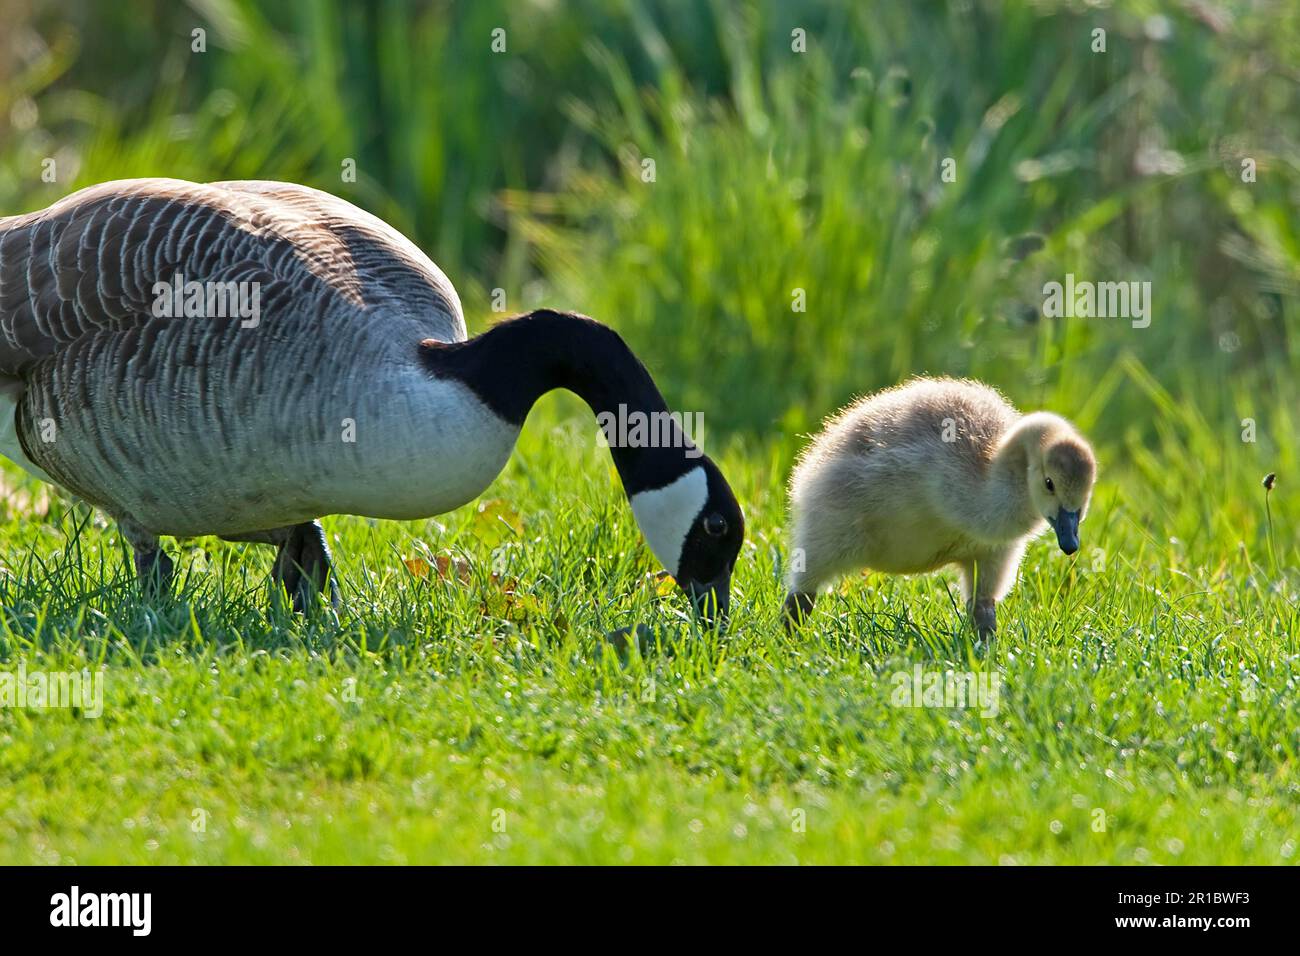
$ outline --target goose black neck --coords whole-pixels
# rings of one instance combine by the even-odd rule
[[[651,421],[667,421],[649,416],[668,413],[668,407],[646,368],[614,330],[581,314],[540,310],[499,323],[478,336],[461,343],[442,343],[431,340],[421,343],[421,359],[434,376],[459,379],[502,419],[521,427],[530,409],[543,394],[561,387],[581,397],[599,418],[606,413],[623,422],[630,413],[643,413]],[[700,454],[674,421],[670,426],[672,440],[654,447],[627,447],[625,443],[610,441],[611,453],[628,495],[667,485],[701,462]]]

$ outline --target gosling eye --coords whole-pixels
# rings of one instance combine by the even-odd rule
[[[719,537],[726,534],[728,527],[726,519],[720,514],[715,512],[708,515],[704,520],[703,524],[706,534],[715,537]]]
[[[1047,477],[1045,481],[1046,488],[1049,493],[1054,493],[1054,484],[1051,478]]]

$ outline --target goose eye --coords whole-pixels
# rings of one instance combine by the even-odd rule
[[[1054,493],[1054,485],[1052,480],[1049,476],[1045,481],[1046,488],[1049,493]]]
[[[704,529],[707,534],[716,537],[724,535],[727,531],[728,526],[725,518],[721,514],[713,513],[704,518]]]

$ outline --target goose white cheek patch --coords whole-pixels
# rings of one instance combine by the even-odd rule
[[[676,578],[684,543],[691,527],[708,500],[707,477],[703,468],[696,467],[662,488],[637,493],[630,498],[630,504],[638,524],[652,551],[664,567]]]

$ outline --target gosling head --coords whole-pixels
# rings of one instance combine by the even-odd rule
[[[703,455],[692,468],[661,487],[640,490],[629,497],[632,510],[652,552],[675,579],[707,626],[712,626],[717,619],[725,620],[729,610],[729,592],[731,576],[744,534],[743,514],[733,493],[719,469]]]
[[[1029,453],[1028,480],[1031,499],[1037,514],[1043,517],[1056,533],[1059,546],[1064,553],[1071,555],[1079,551],[1079,524],[1086,515],[1096,475],[1096,462],[1089,444],[1062,419],[1058,425],[1043,432],[1041,442]]]

